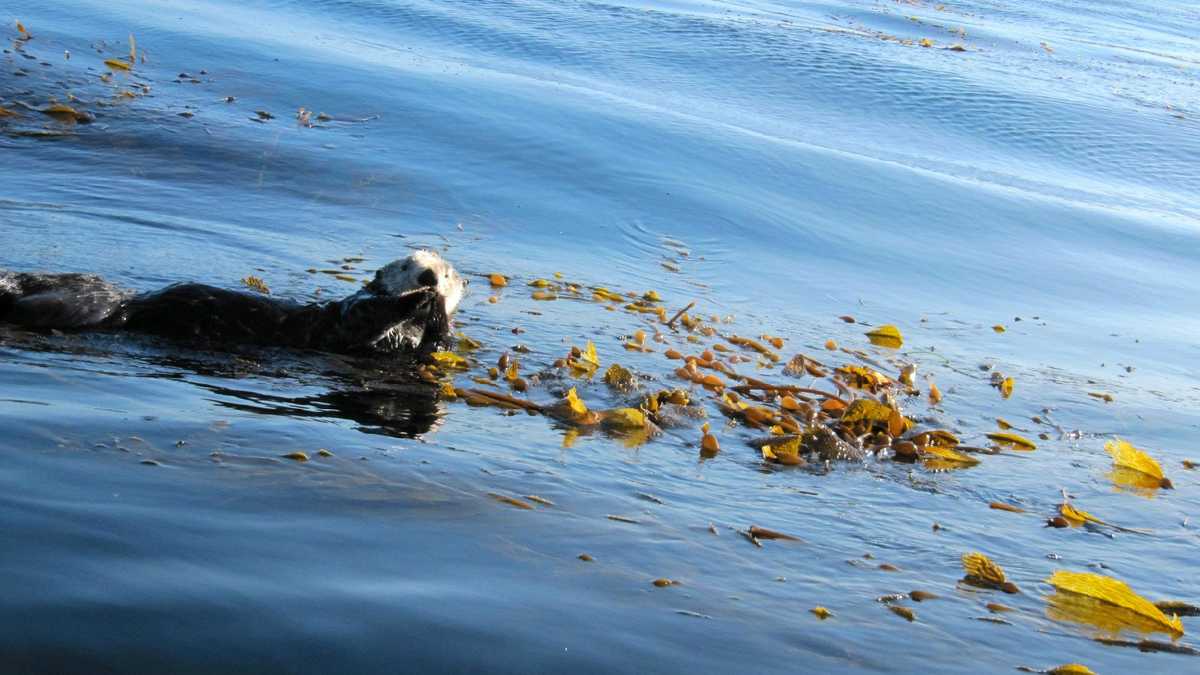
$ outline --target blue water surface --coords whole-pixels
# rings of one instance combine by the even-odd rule
[[[682,425],[637,448],[602,433],[578,437],[544,418],[405,396],[402,376],[325,355],[218,353],[113,336],[0,335],[0,660],[14,672],[996,672],[1082,661],[1098,672],[1189,672],[1200,660],[1096,643],[1101,629],[1048,615],[1046,578],[1057,568],[1112,574],[1149,598],[1200,602],[1195,574],[1200,479],[1185,467],[1200,427],[1200,11],[1193,2],[952,1],[934,2],[223,0],[174,2],[9,0],[1,11],[0,106],[20,114],[0,120],[0,270],[92,271],[138,291],[186,279],[233,287],[253,273],[284,298],[317,299],[350,293],[365,274],[416,246],[436,247],[473,280],[458,327],[483,343],[479,364],[521,342],[527,374],[594,339],[605,365],[618,361],[647,375],[652,387],[681,386],[661,353],[628,353],[620,344],[644,319],[585,301],[534,302],[524,284],[559,273],[581,284],[660,294],[672,312],[690,302],[743,336],[776,335],[832,367],[854,359],[823,347],[828,339],[935,378],[946,397],[941,407],[906,400],[906,412],[982,446],[1001,416],[1031,438],[1045,433],[1034,453],[989,457],[972,469],[943,473],[886,461],[793,472],[763,464],[746,431],[713,418],[724,451],[701,462],[697,427]],[[1117,434],[1156,456],[1177,488],[1143,495],[1114,489],[1103,444]],[[961,553],[986,551],[1024,591],[1016,597],[959,586]],[[1101,519],[1146,532],[1043,528],[1065,491]],[[875,348],[839,315],[899,326],[907,340],[899,354]],[[877,599],[914,590],[936,593],[909,624]],[[754,523],[804,538],[756,547],[736,532]],[[35,111],[57,101],[95,115],[92,124],[67,123]],[[596,406],[619,403],[599,381],[574,383]],[[521,511],[488,495],[540,496],[554,504]],[[991,370],[1014,377],[1017,390],[1007,401],[990,385]],[[128,54],[132,34],[140,57],[128,73],[102,63]],[[488,273],[512,278],[489,303]],[[558,383],[532,388],[530,399],[551,401]],[[992,500],[1020,504],[1024,515],[988,509]],[[303,464],[279,457],[300,449],[314,458]]]

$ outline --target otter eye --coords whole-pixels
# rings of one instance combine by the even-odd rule
[[[417,278],[418,283],[423,286],[437,286],[437,274],[431,270],[425,270]]]
[[[407,271],[408,269],[408,263],[404,263],[401,267],[401,271]]]

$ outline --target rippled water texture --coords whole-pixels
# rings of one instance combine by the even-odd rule
[[[365,274],[414,246],[436,246],[474,281],[458,319],[485,364],[520,342],[527,374],[592,338],[605,365],[618,361],[648,376],[650,387],[679,386],[661,353],[626,353],[619,342],[645,320],[589,301],[533,302],[525,283],[558,272],[581,284],[660,294],[672,312],[694,299],[702,315],[734,316],[731,332],[775,335],[834,366],[853,359],[822,347],[831,338],[885,364],[912,362],[946,394],[941,407],[906,399],[906,413],[981,446],[1002,416],[1040,443],[1036,452],[988,457],[976,468],[943,473],[883,460],[807,472],[764,464],[747,431],[713,419],[723,452],[700,462],[698,427],[684,424],[637,448],[599,432],[578,437],[545,418],[438,400],[395,364],[275,351],[209,352],[121,336],[0,334],[0,661],[7,672],[998,672],[1081,661],[1099,672],[1189,672],[1200,659],[1099,644],[1100,629],[1047,612],[1045,579],[1056,569],[1109,573],[1148,597],[1197,603],[1197,476],[1180,462],[1198,457],[1200,334],[1200,12],[1192,2],[799,2],[202,1],[173,3],[9,0],[1,13],[0,106],[18,114],[0,119],[0,269],[94,272],[139,291],[186,279],[233,287],[253,273],[279,296],[308,299],[348,294]],[[1157,456],[1177,489],[1142,495],[1114,489],[1102,444],[1116,434]],[[1014,596],[957,586],[960,554],[986,551],[1024,591]],[[1142,534],[1104,528],[1043,529],[1066,489],[1088,512]],[[907,341],[898,354],[872,347],[841,315],[900,326]],[[939,594],[906,623],[876,598],[913,589]],[[754,523],[804,538],[757,547],[736,532]],[[102,61],[128,55],[130,33],[146,59],[110,76]],[[584,399],[599,407],[620,403],[601,383],[576,382]],[[91,114],[89,125],[37,112],[56,100]],[[1013,398],[1002,400],[981,364],[1015,378]],[[554,503],[527,511],[487,495],[536,495]],[[496,271],[513,279],[492,304],[485,275]],[[532,388],[531,399],[553,400],[557,383]],[[993,500],[1021,505],[1023,514],[988,509]],[[1015,608],[992,624],[989,601]],[[820,604],[835,614],[822,622],[807,611]],[[305,450],[307,464],[280,456]]]

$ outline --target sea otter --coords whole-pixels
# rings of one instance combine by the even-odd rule
[[[196,283],[182,283],[142,294],[128,292],[95,275],[16,273],[0,271],[0,322],[33,329],[130,331],[212,346],[261,345],[308,349],[347,354],[408,351],[433,348],[448,338],[451,317],[465,293],[467,283],[436,251],[420,250],[383,266],[363,289],[341,300],[306,304]]]

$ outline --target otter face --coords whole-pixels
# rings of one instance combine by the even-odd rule
[[[453,313],[465,295],[467,283],[457,272],[450,263],[445,260],[435,251],[422,249],[415,251],[405,258],[391,262],[378,270],[374,279],[367,288],[376,295],[401,295],[424,288],[434,288],[443,299],[447,316]]]

